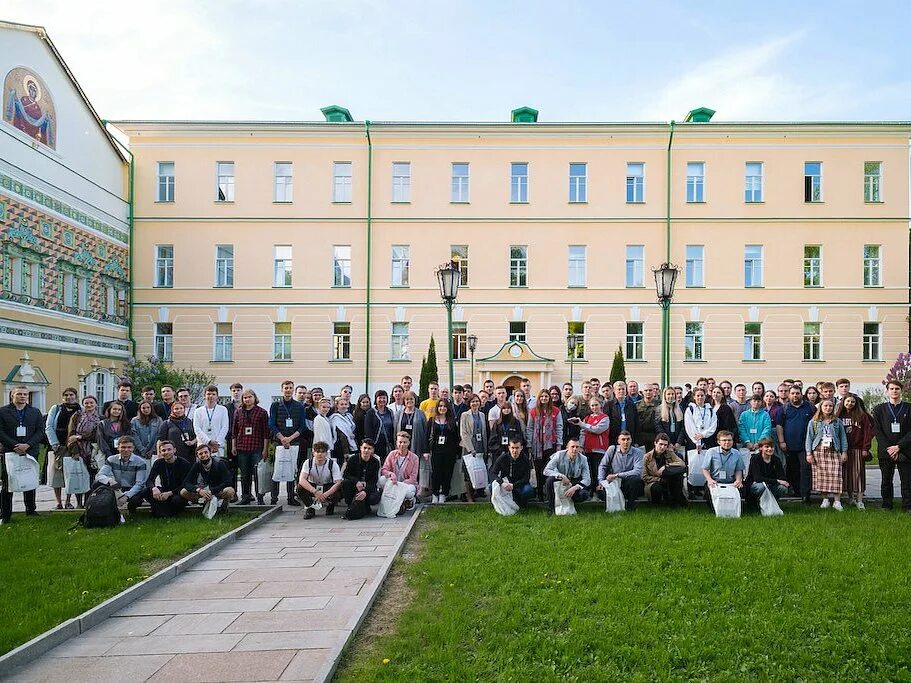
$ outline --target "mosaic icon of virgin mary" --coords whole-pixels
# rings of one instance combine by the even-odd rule
[[[55,112],[53,102],[44,84],[35,74],[24,68],[19,67],[10,71],[4,82],[5,103],[4,120],[34,139],[51,148],[55,148]]]

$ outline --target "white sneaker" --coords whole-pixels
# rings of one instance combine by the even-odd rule
[[[820,506],[821,509],[825,509],[830,508],[831,504],[830,500],[826,497],[825,498],[824,497]]]
[[[431,497],[431,504],[436,505],[434,504],[438,504],[438,501],[439,497],[437,494],[433,494]]]
[[[833,504],[834,505],[832,507],[836,510],[840,512],[843,511],[843,507],[841,502],[840,500],[836,500]]]
[[[445,504],[446,502],[446,496],[444,495],[440,495],[439,498],[438,503],[441,504]]]
[[[856,506],[858,510],[865,510],[865,506],[862,500],[858,499],[856,502]]]

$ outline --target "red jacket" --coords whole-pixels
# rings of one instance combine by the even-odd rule
[[[584,418],[583,423],[588,427],[583,427],[582,434],[582,445],[583,451],[587,453],[594,452],[604,453],[610,446],[610,436],[609,432],[610,420],[609,416],[604,413],[597,415],[589,415]]]

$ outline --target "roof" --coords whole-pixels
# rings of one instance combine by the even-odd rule
[[[72,84],[88,109],[111,146],[122,161],[127,164],[128,159],[115,139],[108,130],[103,120],[101,119],[60,53],[49,37],[45,28],[41,26],[24,24],[0,20],[0,28],[30,32],[36,34],[48,47],[70,80]]]

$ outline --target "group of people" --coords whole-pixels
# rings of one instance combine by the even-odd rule
[[[482,458],[491,483],[496,482],[522,507],[536,498],[553,510],[556,482],[575,503],[605,495],[605,486],[617,479],[629,510],[641,496],[654,503],[685,505],[697,473],[707,494],[717,484],[733,484],[750,500],[767,490],[777,497],[791,493],[809,502],[812,491],[822,493],[822,506],[842,510],[842,495],[859,508],[864,507],[865,467],[875,435],[882,474],[882,506],[892,509],[894,470],[899,469],[903,509],[911,512],[911,408],[902,399],[902,385],[892,381],[886,386],[887,400],[868,411],[846,378],[805,387],[798,380],[785,380],[773,390],[756,381],[751,387],[702,377],[692,386],[670,387],[621,381],[601,384],[596,377],[582,382],[580,394],[570,382],[534,391],[526,378],[512,391],[487,379],[481,387],[429,385],[427,398],[419,399],[408,375],[397,385],[353,398],[353,388],[345,385],[335,397],[288,380],[281,384],[281,396],[265,410],[254,391],[234,382],[229,400],[221,401],[217,386],[205,387],[202,404],[194,405],[188,388],[142,386],[138,402],[128,379],[118,385],[117,398],[102,405],[68,387],[46,417],[30,405],[25,387],[14,388],[9,405],[0,408],[0,439],[6,452],[37,456],[41,442],[48,444],[48,482],[54,489],[58,509],[74,507],[66,486],[65,458],[81,462],[93,481],[117,488],[127,511],[148,503],[155,516],[172,516],[189,504],[218,499],[221,505],[279,502],[280,485],[256,476],[260,462],[274,460],[276,452],[293,453],[294,477],[284,485],[287,504],[305,507],[305,519],[322,510],[332,515],[338,502],[367,509],[378,505],[387,483],[402,484],[404,511],[418,501],[439,504],[457,497],[472,501],[487,496],[488,489],[475,487],[461,463],[465,454]],[[12,496],[3,469],[2,522],[10,520]],[[36,514],[33,491],[24,493],[27,514]],[[82,494],[75,494],[77,507],[84,503]]]

